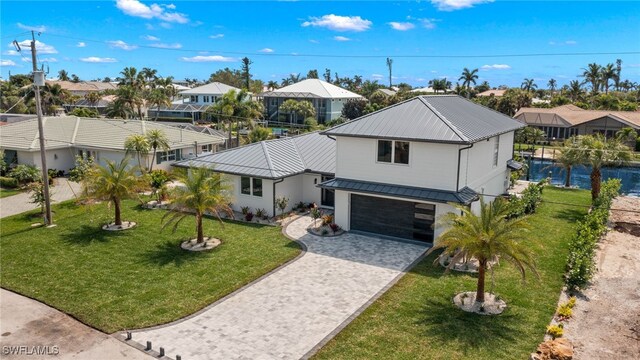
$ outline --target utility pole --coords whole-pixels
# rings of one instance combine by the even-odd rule
[[[48,175],[48,171],[46,162],[45,139],[43,125],[41,103],[39,89],[40,84],[44,85],[44,73],[37,70],[36,45],[34,31],[32,31],[32,40],[31,44],[32,60],[35,93],[36,109],[38,122],[39,138],[41,161],[42,177],[45,202],[45,213],[44,220],[45,226],[53,225],[51,208]]]

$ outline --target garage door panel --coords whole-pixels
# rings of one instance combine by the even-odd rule
[[[380,234],[390,236],[431,242],[433,239],[433,231],[432,226],[435,214],[435,205],[423,204],[405,201],[353,194],[351,196],[351,229]]]

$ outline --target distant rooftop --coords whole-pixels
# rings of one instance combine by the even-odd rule
[[[610,117],[637,129],[640,129],[640,112],[636,111],[620,111],[598,110],[586,110],[571,104],[550,108],[522,108],[513,116],[528,123],[553,124],[559,120],[567,126],[575,126],[598,119],[606,117]]]
[[[362,96],[332,84],[319,79],[306,79],[291,85],[263,93],[260,96],[267,97],[281,97],[304,98],[327,98],[334,99],[357,98],[362,98]]]
[[[504,89],[500,90],[501,89],[489,89],[491,90],[487,90],[478,94],[477,95],[477,96],[482,97],[487,97],[492,95],[496,97],[500,97],[504,95],[504,93],[508,90]]]
[[[202,94],[207,95],[222,95],[232,90],[239,92],[241,89],[222,83],[218,82],[213,82],[204,85],[180,92],[181,95],[198,95]]]
[[[84,91],[89,92],[96,91],[113,90],[117,89],[117,85],[109,82],[85,81],[77,82],[77,83],[69,81],[57,81],[47,80],[46,83],[51,84],[55,84],[59,85],[64,89],[70,91]]]

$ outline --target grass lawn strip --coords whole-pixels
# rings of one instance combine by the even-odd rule
[[[14,189],[0,188],[0,198],[4,198],[10,196],[12,196],[21,193],[21,190],[17,189]]]
[[[543,202],[535,215],[530,216],[531,231],[527,235],[527,240],[536,255],[537,267],[541,277],[539,281],[530,273],[524,286],[515,268],[504,263],[496,267],[494,292],[507,302],[507,308],[503,314],[491,317],[467,313],[455,307],[451,299],[459,292],[475,290],[476,276],[464,273],[452,273],[445,275],[442,268],[433,264],[437,254],[433,254],[424,260],[334,338],[316,355],[315,359],[370,359],[374,358],[413,359],[526,359],[543,339],[545,328],[554,314],[558,297],[563,285],[563,278],[568,250],[567,242],[575,230],[574,223],[586,214],[587,208],[548,203]],[[546,187],[542,198],[547,201],[589,205],[590,193],[584,190],[568,190]],[[491,287],[491,272],[487,276],[487,290]]]
[[[204,219],[205,234],[221,238],[222,244],[211,252],[197,253],[180,250],[180,242],[194,237],[195,221],[186,218],[174,234],[168,228],[161,232],[161,218],[167,212],[155,210],[142,210],[136,201],[123,202],[123,220],[135,221],[139,224],[133,229],[121,232],[107,232],[100,229],[102,225],[112,221],[113,211],[103,204],[90,207],[79,207],[70,202],[54,205],[57,227],[49,229],[30,227],[40,219],[31,212],[0,220],[0,265],[2,269],[0,286],[36,299],[67,313],[87,324],[108,333],[124,329],[140,328],[170,322],[191,314],[270,271],[299,254],[299,245],[283,236],[279,227],[225,221],[223,227],[216,219]]]

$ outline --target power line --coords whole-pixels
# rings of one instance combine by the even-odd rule
[[[406,54],[384,55],[375,55],[369,54],[361,55],[325,54],[299,53],[294,54],[274,53],[244,52],[238,51],[229,51],[206,49],[163,48],[146,45],[134,44],[129,44],[139,48],[154,49],[168,51],[193,53],[204,52],[213,52],[221,54],[269,57],[305,57],[328,58],[385,58],[389,57],[398,58],[489,58],[524,57],[561,56],[582,56],[605,55],[633,55],[640,54],[640,51],[580,52],[546,53],[497,54],[484,54],[472,55],[468,54],[458,55],[453,54],[433,55],[410,55]],[[101,43],[107,45],[111,45],[109,41],[98,40],[71,36],[48,34],[50,36],[97,43]]]

